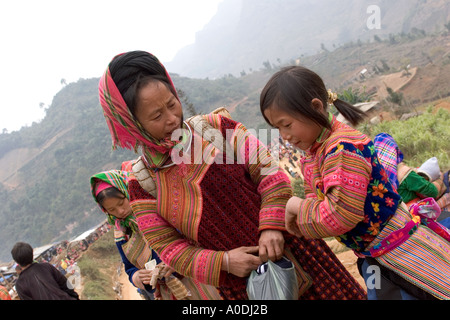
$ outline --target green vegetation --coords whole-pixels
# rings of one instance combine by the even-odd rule
[[[303,198],[305,197],[304,186],[303,184],[304,182],[302,178],[298,178],[298,179],[293,180],[291,184],[293,189],[293,194],[298,197]]]
[[[395,139],[404,155],[404,162],[410,166],[417,167],[427,160],[432,157],[437,157],[441,170],[446,170],[450,169],[450,125],[450,112],[444,109],[440,109],[433,113],[433,107],[428,107],[422,115],[411,118],[405,121],[396,120],[387,122],[383,122],[375,126],[362,128],[364,132],[373,138],[377,134],[383,132],[390,134]]]
[[[215,80],[203,79],[192,79],[180,76],[176,74],[171,74],[172,79],[177,90],[181,90],[184,99],[188,99],[197,113],[202,114],[207,113],[217,107],[230,104],[234,101],[241,99],[245,96],[248,91],[248,87],[242,80],[231,75],[225,76]]]
[[[389,87],[386,88],[389,95],[387,99],[387,101],[397,105],[401,106],[404,98],[402,93],[393,91],[393,89]]]
[[[122,150],[112,151],[110,135],[98,101],[98,79],[89,79],[67,85],[55,97],[47,112],[46,118],[40,123],[9,134],[0,134],[0,158],[12,150],[20,149],[37,150],[33,157],[20,159],[22,165],[18,170],[14,179],[15,188],[10,188],[0,183],[0,194],[3,200],[0,210],[0,220],[3,221],[0,234],[0,242],[4,244],[0,250],[0,261],[7,261],[11,260],[10,251],[16,241],[26,241],[36,247],[59,240],[69,239],[78,235],[103,221],[104,217],[94,202],[90,193],[89,177],[93,174],[103,170],[119,168],[122,162],[138,157],[132,152]]]
[[[375,93],[368,93],[367,94],[365,86],[362,91],[358,88],[354,89],[350,87],[350,88],[347,89],[338,94],[338,98],[349,103],[353,105],[358,103],[367,102],[371,101]]]
[[[0,161],[6,155],[19,151],[27,150],[26,156],[18,157],[21,166],[8,168],[3,165],[0,169],[0,196],[3,201],[0,207],[0,240],[3,245],[0,249],[0,261],[11,261],[10,250],[15,241],[27,241],[35,247],[59,240],[69,239],[100,223],[104,217],[94,202],[90,193],[89,179],[92,174],[100,171],[118,168],[122,162],[138,157],[131,151],[111,148],[111,138],[98,101],[98,79],[81,79],[77,82],[65,85],[47,109],[45,120],[17,132],[0,134]],[[312,69],[322,76],[328,88],[336,88],[341,98],[352,103],[371,99],[372,87],[367,87],[369,91],[354,88],[366,88],[359,76],[362,69],[377,66],[381,74],[400,71],[408,64],[419,67],[425,73],[431,59],[440,72],[431,74],[433,89],[420,96],[405,95],[401,106],[392,104],[389,111],[397,116],[418,109],[417,104],[443,98],[449,95],[445,79],[450,59],[445,53],[445,37],[427,35],[410,38],[395,36],[398,43],[394,46],[385,40],[351,46],[340,46],[333,51],[299,59],[302,65]],[[253,129],[269,128],[259,111],[259,94],[269,77],[282,66],[280,61],[270,65],[271,70],[264,70],[244,72],[240,78],[229,75],[216,79],[192,79],[171,74],[185,107],[185,118],[195,113],[203,114],[222,106],[228,106],[234,119]],[[408,164],[417,166],[432,156],[438,157],[441,168],[450,168],[448,112],[441,111],[435,115],[430,111],[423,116],[403,121],[384,122],[374,127],[368,123],[361,128],[372,137],[380,132],[388,132],[398,141]],[[294,185],[300,193],[300,186]],[[404,59],[408,52],[408,62]]]
[[[120,255],[119,254],[113,239],[113,230],[110,230],[90,246],[89,248],[77,262],[82,278],[83,287],[81,297],[82,300],[116,300],[116,293],[113,288],[114,286],[112,274],[117,271],[118,266],[121,265]]]

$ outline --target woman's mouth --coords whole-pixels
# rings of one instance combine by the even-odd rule
[[[174,132],[175,132],[179,129],[181,128],[179,124],[178,126],[177,126],[171,130],[167,132],[165,136],[167,137],[165,138],[172,138],[172,137],[176,139],[176,140],[180,138],[177,136],[178,137],[173,137]],[[180,135],[181,137],[181,132]]]

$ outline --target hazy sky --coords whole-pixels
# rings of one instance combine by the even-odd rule
[[[201,30],[211,19],[217,11],[218,4],[224,0],[67,0],[8,0],[0,2],[0,92],[2,98],[0,104],[0,134],[5,127],[10,132],[40,120],[45,115],[39,104],[50,105],[55,94],[62,88],[61,79],[65,79],[67,83],[75,82],[82,78],[100,77],[111,59],[119,53],[131,50],[145,50],[153,53],[163,62],[171,61],[179,49],[194,42],[196,32]]]

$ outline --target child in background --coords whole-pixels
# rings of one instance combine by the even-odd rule
[[[129,199],[128,184],[129,174],[127,171],[115,170],[111,170],[97,173],[91,177],[90,182],[92,195],[102,211],[107,215],[108,222],[114,226],[114,237],[116,244],[124,265],[125,271],[129,277],[129,281],[135,286],[141,290],[145,290],[151,298],[154,294],[156,300],[187,299],[217,300],[221,298],[217,290],[213,287],[198,283],[186,278],[182,279],[182,285],[179,280],[169,276],[175,271],[166,265],[164,265],[159,257],[149,246],[139,229],[132,211]],[[156,284],[156,290],[150,286],[153,272],[145,269],[145,264],[154,258],[162,270],[159,274],[164,278]],[[185,290],[176,290],[172,288],[178,288],[185,286]],[[125,167],[126,163],[122,165]]]
[[[347,125],[340,122],[327,109],[331,103],[354,127],[364,119],[364,114],[358,109],[338,99],[337,95],[326,89],[322,79],[315,73],[303,67],[287,67],[273,75],[261,93],[261,111],[268,123],[279,130],[281,137],[306,153],[299,162],[305,182],[305,199],[291,197],[286,206],[286,227],[290,233],[310,239],[334,237],[351,249],[360,257],[365,257],[363,269],[366,281],[370,275],[367,271],[370,265],[377,266],[384,278],[390,280],[390,294],[386,291],[389,286],[384,286],[373,295],[368,294],[370,299],[450,299],[450,244],[444,235],[439,235],[422,223],[420,217],[409,212],[390,182],[386,171],[379,161],[373,143],[368,137]],[[424,265],[422,261],[430,262]]]
[[[412,204],[419,202],[422,199],[430,197],[435,199],[442,212],[435,220],[448,228],[450,227],[450,196],[448,184],[448,172],[442,173],[436,157],[431,158],[421,165],[417,170],[406,165],[403,161],[403,154],[393,137],[386,133],[380,133],[374,137],[374,144],[379,160],[384,167],[391,183],[398,192],[409,209]]]
[[[374,144],[379,160],[387,172],[391,183],[401,196],[403,201],[407,204],[408,208],[413,204],[424,198],[431,197],[438,201],[446,191],[446,187],[443,181],[443,174],[440,170],[437,159],[434,157],[428,160],[416,170],[406,165],[403,161],[403,154],[393,137],[386,133],[380,133],[374,137]],[[448,204],[443,204],[444,207]]]

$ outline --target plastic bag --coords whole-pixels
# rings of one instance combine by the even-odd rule
[[[439,205],[437,203],[434,198],[429,197],[421,200],[419,202],[415,203],[410,206],[410,212],[415,215],[418,215],[425,218],[428,218],[434,221],[439,217],[441,213],[441,209]]]
[[[297,300],[299,296],[299,290],[294,264],[288,259],[284,257],[276,262],[269,261],[258,268],[258,270],[252,271],[247,283],[247,293],[250,300]]]

